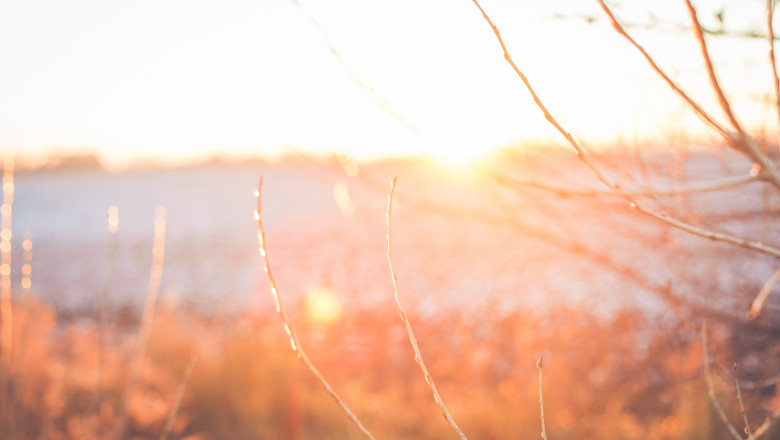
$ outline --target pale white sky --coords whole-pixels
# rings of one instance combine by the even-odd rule
[[[560,142],[560,138],[546,122],[503,57],[494,35],[470,0],[301,0],[299,9],[291,0],[136,0],[129,2],[110,0],[4,0],[0,4],[0,152],[30,156],[70,148],[89,148],[114,162],[145,156],[172,158],[214,154],[277,154],[287,147],[316,152],[341,151],[363,158],[418,153],[446,156],[472,156],[514,143]],[[513,57],[565,128],[590,143],[663,135],[681,123],[694,135],[700,128],[624,40],[610,29],[596,1],[483,0],[482,4],[501,31]],[[766,114],[761,98],[772,90],[763,40],[711,38],[725,85],[747,122],[775,121],[774,114]],[[697,48],[689,33],[631,29],[666,68],[719,116],[703,77]],[[711,27],[718,27],[713,14],[723,4],[728,28],[763,30],[764,1],[752,0],[701,4],[700,17]],[[652,13],[666,24],[687,23],[683,1],[624,0],[616,10],[628,22],[649,22]],[[317,20],[342,59],[418,131],[415,135],[367,96],[333,55],[310,18]],[[599,16],[593,25],[576,18],[554,19],[555,14]]]

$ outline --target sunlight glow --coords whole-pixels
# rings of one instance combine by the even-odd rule
[[[15,68],[0,70],[0,120],[6,121],[0,151],[46,155],[52,147],[92,148],[111,162],[150,157],[173,161],[216,154],[275,156],[289,148],[314,153],[336,151],[349,153],[341,163],[348,177],[360,172],[356,160],[415,154],[437,157],[458,168],[493,150],[525,140],[542,141],[561,138],[547,123],[505,61],[488,26],[470,2],[458,4],[442,0],[421,3],[407,0],[386,4],[348,0],[332,5],[304,1],[297,7],[291,3],[186,1],[114,3],[86,0],[64,10],[50,0],[39,2],[13,2],[0,18],[0,40],[18,43],[0,46],[0,57]],[[699,127],[696,118],[671,118],[680,105],[629,46],[602,19],[587,23],[581,16],[601,16],[596,2],[520,2],[497,0],[486,6],[502,32],[509,51],[546,103],[572,134],[596,142],[613,142],[618,137],[660,135],[658,131],[676,123]],[[716,59],[730,95],[752,116],[767,113],[753,97],[768,91],[763,69],[744,62],[764,55],[764,45],[740,42],[739,59]],[[665,64],[673,66],[694,95],[706,93],[706,81],[690,81],[701,74],[701,61],[691,54],[691,36],[659,29],[642,34],[642,42]],[[620,11],[627,19],[641,22],[649,14],[677,23],[682,20],[667,2],[652,2],[652,7],[629,1]],[[367,88],[392,104],[394,111],[418,130],[413,133],[367,95]],[[731,7],[729,17],[734,27],[745,26],[747,14]],[[719,5],[701,5],[702,16],[709,16]],[[305,15],[314,16],[323,29],[316,29]],[[365,83],[356,82],[350,72],[357,72]]]
[[[355,211],[355,208],[349,194],[349,190],[347,184],[344,182],[336,182],[333,187],[333,193],[335,201],[342,215],[346,217],[349,217],[353,215]]]
[[[340,302],[336,296],[328,289],[319,287],[309,290],[304,297],[304,305],[308,318],[313,322],[323,324],[329,324],[338,320],[342,315],[342,307]]]

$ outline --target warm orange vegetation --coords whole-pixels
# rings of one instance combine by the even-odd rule
[[[653,334],[642,331],[642,316],[624,311],[610,323],[576,311],[562,310],[545,320],[526,313],[486,316],[477,322],[454,318],[433,321],[410,315],[426,359],[452,414],[470,438],[536,438],[539,429],[536,359],[543,352],[545,360],[544,401],[548,438],[587,439],[691,439],[722,438],[723,427],[710,408],[702,375],[702,353],[698,335],[681,325]],[[199,357],[168,438],[213,439],[286,439],[359,438],[359,433],[292,353],[274,315],[207,316],[165,304],[157,312],[147,358],[143,360],[137,391],[130,397],[127,438],[160,438],[190,356]],[[45,304],[33,300],[15,304],[15,348],[10,393],[12,412],[2,417],[6,438],[22,439],[111,438],[136,343],[135,327],[114,325],[103,334],[107,345],[101,348],[99,327],[88,321],[57,322],[57,315]],[[441,417],[413,359],[406,335],[395,313],[347,313],[344,319],[328,325],[305,322],[302,304],[297,311],[299,335],[313,360],[377,438],[452,438],[454,434]],[[761,329],[740,329],[740,334],[756,338],[755,348],[730,340],[730,328],[716,325],[711,330],[716,361],[726,366],[734,358],[764,363],[776,346],[762,351]],[[751,421],[757,425],[777,406],[776,387],[757,388],[743,381],[743,392]],[[713,375],[724,405],[735,422],[741,418],[729,372]],[[738,353],[730,348],[735,343],[743,347]]]

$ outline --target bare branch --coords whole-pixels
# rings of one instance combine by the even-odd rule
[[[603,0],[598,0],[603,10],[609,19],[616,32],[628,40],[640,53],[644,57],[651,67],[667,84],[671,89],[689,105],[697,116],[714,129],[733,147],[738,150],[738,147],[727,130],[711,116],[695,101],[673,81],[640,44],[629,35],[618,21],[613,13]]]
[[[337,403],[363,435],[367,438],[373,440],[374,438],[339,396],[323,376],[312,363],[303,349],[289,318],[284,308],[280,297],[278,288],[270,265],[266,244],[266,239],[262,219],[262,190],[263,178],[260,177],[258,189],[255,194],[257,198],[257,209],[255,212],[255,218],[258,223],[258,232],[259,252],[263,259],[264,265],[264,269],[268,277],[270,285],[270,289],[276,305],[276,311],[282,320],[285,331],[287,333],[292,350],[296,353],[298,357],[307,367],[318,380],[326,391]]]
[[[171,431],[180,407],[186,386],[197,362],[199,356],[192,354],[180,381],[175,398],[167,419],[162,434],[161,432],[160,440],[166,440]]]
[[[707,328],[706,322],[702,325],[701,336],[703,359],[705,379],[708,389],[708,395],[712,404],[721,420],[727,428],[730,434],[737,440],[743,440],[742,437],[728,419],[724,411],[717,398],[714,387],[710,370],[710,360],[708,347]]]
[[[401,313],[401,317],[404,324],[414,351],[416,361],[420,367],[426,380],[434,395],[434,399],[441,409],[443,415],[446,420],[462,440],[466,440],[466,436],[454,421],[446,407],[426,366],[421,353],[419,349],[417,340],[411,327],[401,296],[398,283],[398,279],[394,268],[392,256],[392,243],[391,212],[393,197],[397,182],[397,178],[394,178],[391,183],[391,188],[388,196],[387,219],[387,247],[388,245],[387,257],[394,288],[395,298]]]
[[[539,400],[541,415],[541,425],[542,429],[541,436],[543,440],[547,440],[547,436],[545,427],[544,414],[543,396],[542,391],[542,379],[543,361],[543,357],[541,354],[537,362],[537,367],[539,371]]]
[[[774,287],[780,280],[780,267],[775,272],[765,283],[752,303],[748,316],[751,319],[756,319],[761,312],[764,304]]]
[[[720,105],[724,113],[728,119],[734,130],[738,132],[743,137],[744,131],[741,125],[736,118],[717,78],[711,59],[696,12],[690,0],[685,0],[686,5],[690,16],[694,32],[700,47],[701,54],[706,67],[707,73],[713,90],[716,94]]]
[[[541,184],[533,181],[521,181],[508,176],[491,175],[496,181],[503,185],[513,187],[523,187],[553,193],[559,196],[566,197],[583,197],[587,198],[598,197],[615,197],[624,198],[625,196],[634,197],[669,197],[692,194],[719,191],[737,188],[742,185],[758,181],[757,175],[749,175],[702,185],[676,189],[625,190],[621,190],[621,192],[592,190],[587,191],[581,190],[572,190],[565,188]]]
[[[743,239],[730,234],[711,231],[696,227],[671,217],[665,214],[656,212],[648,209],[642,205],[635,203],[631,206],[643,213],[684,231],[710,240],[725,242],[736,246],[745,248],[775,257],[780,258],[780,249],[772,246],[766,245],[758,241],[752,241]]]
[[[622,27],[630,29],[641,29],[654,31],[658,31],[662,33],[689,33],[690,27],[680,24],[659,23],[655,18],[647,22],[639,22],[629,23],[623,22]],[[733,30],[722,28],[717,29],[709,28],[701,25],[702,32],[706,35],[733,38],[756,39],[767,39],[767,35],[757,30]],[[556,20],[572,18],[582,20],[589,24],[601,21],[599,16],[581,13],[577,14],[569,14],[555,13],[549,18]],[[780,39],[779,37],[773,37],[775,40]]]
[[[755,241],[750,241],[727,234],[704,230],[645,207],[629,195],[624,193],[603,174],[598,168],[585,154],[583,149],[570,133],[563,128],[546,108],[526,77],[519,69],[509,54],[501,36],[497,28],[483,9],[476,0],[471,0],[478,8],[493,31],[503,51],[505,59],[521,79],[537,105],[544,114],[546,119],[564,136],[576,152],[579,159],[597,178],[611,190],[621,196],[634,208],[638,211],[682,230],[711,240],[720,241],[747,248],[776,257],[780,257],[780,249]],[[649,55],[632,39],[625,32],[620,26],[603,0],[598,0],[613,22],[613,26],[639,49],[660,75],[665,78],[672,88],[685,98],[693,108],[701,111],[700,115],[706,115],[697,104],[693,101],[660,70]],[[757,156],[751,155],[757,162],[759,166],[756,173],[758,178],[769,180],[780,189],[780,177],[765,157],[759,151]],[[735,148],[740,149],[736,139],[710,118],[714,127],[722,131]],[[741,138],[747,145],[755,145],[745,136]],[[763,162],[758,160],[763,156]]]
[[[736,376],[737,370],[737,365],[735,362],[734,367],[734,379],[737,395],[737,397],[745,426],[745,431],[748,435],[748,440],[752,440],[756,437],[754,437],[749,424],[741,392],[738,380]]]
[[[773,83],[775,95],[775,101],[779,127],[780,129],[780,79],[778,78],[778,74],[774,52],[775,44],[775,40],[773,26],[773,13],[775,4],[775,0],[767,0],[766,12],[767,20],[767,34],[769,46],[769,53],[770,63],[772,70]]]
[[[754,438],[758,438],[762,436],[779,418],[780,420],[780,410],[777,410],[772,414],[768,417],[767,417],[765,421],[760,427],[755,430],[753,434]]]

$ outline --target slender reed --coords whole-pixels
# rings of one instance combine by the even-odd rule
[[[754,438],[753,434],[750,427],[747,416],[738,380],[736,375],[737,371],[737,365],[738,364],[734,363],[734,381],[736,389],[737,397],[745,426],[745,431],[748,435],[748,440],[753,440]]]
[[[257,199],[257,208],[255,212],[255,218],[258,224],[258,232],[259,252],[263,260],[264,268],[269,280],[271,293],[274,299],[277,313],[281,318],[285,332],[288,336],[291,347],[298,357],[306,366],[318,380],[326,391],[336,402],[342,410],[365,437],[369,439],[375,439],[372,435],[364,426],[309,359],[300,342],[289,318],[283,306],[277,285],[272,271],[266,246],[266,238],[262,218],[262,193],[263,179],[262,176],[259,180],[258,190],[254,193]]]
[[[13,437],[13,427],[14,421],[10,379],[12,364],[13,342],[13,320],[11,283],[12,231],[12,209],[14,198],[14,159],[6,159],[3,163],[3,175],[2,182],[3,202],[0,208],[0,420],[2,424],[0,433]]]
[[[121,405],[113,437],[117,440],[121,439],[125,432],[128,419],[128,403],[136,389],[151,334],[164,264],[166,225],[166,210],[164,206],[160,205],[155,208],[154,236],[152,253],[153,255],[149,286],[146,296],[139,332],[138,344],[133,361],[131,365],[130,376],[122,395]]]
[[[198,360],[198,355],[192,354],[179,383],[179,384],[175,398],[163,430],[160,437],[160,440],[166,440],[171,431],[180,407],[184,392],[191,375]]]
[[[541,415],[541,427],[542,429],[541,436],[543,440],[547,440],[547,436],[545,427],[544,410],[543,400],[542,385],[543,358],[543,355],[540,355],[537,363],[537,367],[539,371],[539,400]]]
[[[439,406],[445,419],[455,431],[462,440],[467,438],[455,422],[448,411],[426,366],[419,348],[418,343],[410,324],[401,296],[398,283],[398,278],[394,268],[392,256],[392,242],[391,213],[393,197],[397,181],[397,177],[392,180],[390,191],[388,195],[387,220],[387,245],[388,247],[387,256],[393,283],[396,301],[401,313],[401,317],[404,324],[414,351],[415,359],[422,371],[426,381],[433,393],[435,401]]]

